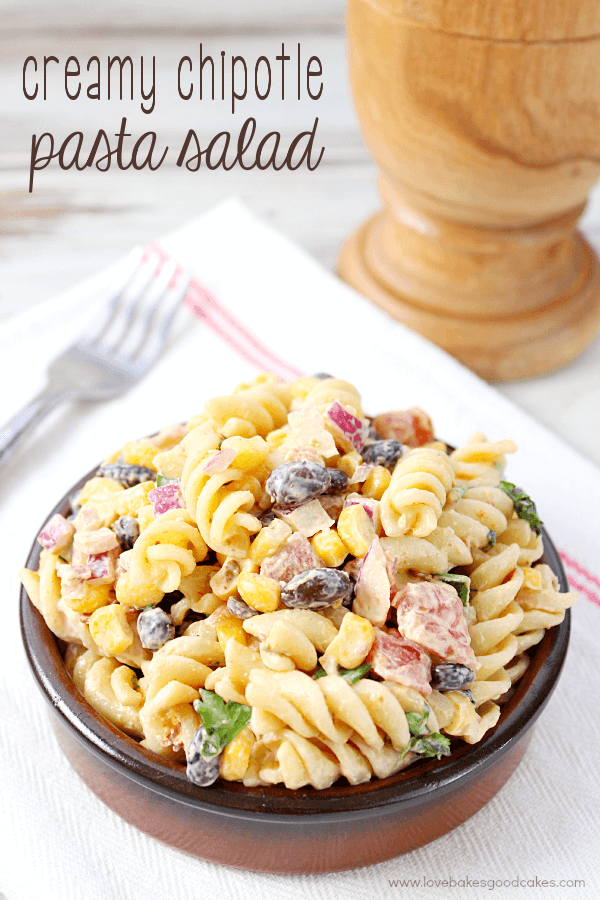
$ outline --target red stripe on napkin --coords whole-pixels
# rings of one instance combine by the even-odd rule
[[[560,555],[566,567],[569,583],[595,605],[600,607],[600,580],[593,573],[589,572],[586,568],[564,551],[560,550]]]
[[[192,278],[184,302],[188,309],[197,317],[203,320],[208,327],[243,358],[261,370],[268,370],[285,379],[294,379],[306,374],[283,359],[259,339],[244,323],[237,319],[229,309],[204,288],[196,278]],[[171,255],[154,241],[146,247],[144,252],[157,254],[162,266],[168,260],[172,259]]]

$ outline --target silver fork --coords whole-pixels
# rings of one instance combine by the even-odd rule
[[[143,253],[125,287],[113,297],[104,320],[93,338],[82,337],[51,362],[47,372],[47,386],[9,421],[0,431],[0,467],[11,458],[24,435],[61,403],[77,399],[104,400],[123,392],[140,379],[157,359],[166,340],[175,315],[185,295],[192,274],[191,270],[182,271],[175,262],[165,264],[157,275],[157,261],[148,260]]]

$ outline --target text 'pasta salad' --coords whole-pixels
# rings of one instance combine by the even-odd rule
[[[21,570],[22,583],[53,633],[66,643],[65,664],[79,690],[99,713],[159,756],[185,764],[190,781],[203,787],[220,778],[253,787],[280,784],[288,788],[327,788],[343,776],[351,785],[390,776],[419,758],[449,756],[452,738],[475,744],[497,723],[502,705],[529,664],[528,650],[540,642],[547,628],[559,624],[578,594],[560,593],[556,575],[539,560],[543,552],[539,518],[532,499],[503,478],[505,455],[518,449],[512,440],[490,442],[479,432],[456,451],[435,439],[430,418],[418,408],[366,416],[354,385],[324,374],[283,382],[265,373],[226,396],[215,397],[185,426],[170,426],[148,439],[128,443],[102,464],[73,501],[71,516],[55,515],[41,531],[39,571]]]

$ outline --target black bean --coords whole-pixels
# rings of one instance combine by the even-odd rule
[[[444,691],[459,690],[463,689],[475,679],[475,672],[467,666],[461,664],[445,662],[437,665],[432,668],[432,679],[431,684],[432,688],[444,692]]]
[[[269,525],[277,518],[275,512],[271,509],[269,509],[259,517],[262,527],[266,527]]]
[[[331,481],[329,470],[318,464],[310,461],[287,462],[273,470],[266,483],[266,489],[273,501],[281,508],[294,508],[314,499],[325,492],[329,488]]]
[[[331,482],[329,488],[323,492],[328,495],[339,493],[347,489],[350,482],[350,480],[346,473],[339,469],[327,467],[327,471],[331,477]]]
[[[163,609],[166,613],[170,613],[171,607],[178,602],[184,597],[183,593],[177,590],[166,594],[163,597],[156,606],[158,606]]]
[[[333,378],[334,376],[328,373],[323,372],[319,372],[312,376],[316,379],[321,380],[323,380]]]
[[[155,651],[159,649],[168,641],[174,638],[175,634],[175,629],[172,618],[163,610],[157,607],[144,610],[139,615],[137,621],[137,628],[141,643],[144,648]]]
[[[306,571],[292,578],[281,590],[281,599],[284,605],[291,608],[300,608],[316,610],[331,606],[345,597],[351,589],[351,581],[348,575],[341,570],[330,568],[319,568]]]
[[[114,531],[122,551],[126,551],[132,549],[135,542],[140,532],[139,523],[135,517],[128,515],[120,517],[112,526],[112,530]]]
[[[241,619],[249,618],[260,613],[257,610],[251,607],[239,597],[235,596],[231,596],[227,602],[227,606],[230,612],[237,617]]]
[[[355,582],[350,579],[350,583],[349,590],[347,596],[343,600],[341,605],[351,610],[354,601],[355,595]]]
[[[403,451],[403,446],[399,441],[388,439],[386,440],[377,440],[372,443],[365,446],[362,452],[362,456],[365,463],[367,463],[389,467],[393,466],[401,456]]]
[[[202,751],[205,741],[205,732],[203,727],[201,726],[194,735],[187,751],[187,762],[186,773],[189,780],[195,784],[202,787],[210,786],[219,778],[221,753],[214,756],[210,756],[206,757],[202,755]]]
[[[143,482],[156,480],[157,474],[154,470],[143,466],[126,464],[122,462],[116,462],[103,465],[99,467],[96,475],[111,479],[118,482],[127,488]]]

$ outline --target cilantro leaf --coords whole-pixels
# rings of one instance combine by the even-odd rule
[[[470,580],[469,576],[457,574],[443,574],[434,576],[436,580],[446,583],[453,587],[457,592],[463,605],[466,606],[469,600],[470,586]]]
[[[540,535],[540,527],[543,523],[537,513],[536,504],[528,495],[511,483],[506,481],[500,481],[498,486],[502,491],[508,495],[513,502],[515,511],[519,518],[523,519],[528,522],[536,534]]]
[[[167,484],[174,483],[179,483],[180,479],[176,478],[169,478],[165,476],[158,474],[156,481],[156,486],[159,487]]]
[[[432,733],[425,738],[416,740],[411,750],[426,757],[436,757],[440,759],[451,754],[449,739],[439,733]]]
[[[492,528],[488,532],[488,539],[487,543],[483,548],[483,550],[487,550],[492,548],[496,544],[497,538],[497,533]]]
[[[204,689],[200,690],[201,699],[193,702],[194,707],[201,717],[205,735],[200,754],[205,758],[210,758],[219,754],[249,723],[251,714],[251,707],[232,701],[224,701],[218,694]]]
[[[414,712],[408,712],[406,716],[410,732],[415,737],[420,737],[427,734],[427,728],[426,723],[430,713],[430,709],[427,703],[424,703],[423,711],[421,714]]]
[[[339,672],[340,677],[343,677],[350,685],[354,684],[367,674],[371,668],[371,663],[365,663],[354,669],[340,669]],[[317,679],[326,675],[327,673],[323,668],[319,667],[314,674],[313,678]]]
[[[437,757],[438,759],[451,753],[449,739],[437,732],[428,734],[426,722],[429,716],[430,711],[429,704],[425,703],[421,714],[414,712],[407,712],[406,717],[412,737],[398,759],[402,760],[407,753],[411,752],[428,757]]]

